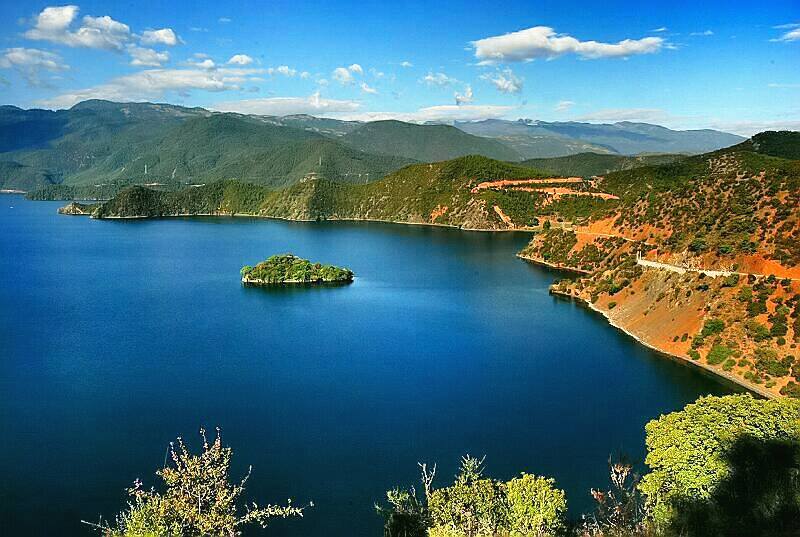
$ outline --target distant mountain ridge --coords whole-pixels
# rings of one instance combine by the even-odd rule
[[[394,121],[357,122],[301,115],[278,117],[225,113],[166,104],[128,103],[88,100],[65,110],[25,110],[12,106],[0,106],[0,188],[32,190],[53,185],[81,185],[84,194],[88,185],[100,185],[105,193],[129,184],[170,184],[169,188],[230,178],[278,189],[311,175],[345,183],[373,181],[412,162],[438,162],[474,154],[514,163],[532,157],[549,157],[590,152],[610,155],[649,152],[671,152],[694,153],[743,142],[741,137],[715,131],[675,131],[654,125],[625,123],[610,125],[494,120],[427,125]]]
[[[548,122],[522,119],[515,121],[494,119],[474,122],[455,122],[456,127],[476,135],[499,137],[523,152],[522,147],[527,140],[529,148],[526,158],[562,156],[584,152],[615,153],[626,155],[637,155],[643,153],[681,153],[698,154],[730,146],[745,141],[744,137],[709,129],[680,131],[645,123],[621,122],[610,124],[600,124],[580,122]]]

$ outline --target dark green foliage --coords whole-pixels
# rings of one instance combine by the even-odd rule
[[[725,323],[720,319],[709,319],[705,321],[705,322],[703,327],[701,331],[701,336],[706,337],[717,334],[721,333],[725,327]]]
[[[718,365],[724,362],[732,355],[734,351],[728,347],[720,344],[713,345],[706,358],[707,363],[711,365]]]
[[[748,145],[756,152],[771,156],[789,159],[800,159],[800,132],[794,131],[766,131],[755,135],[747,142],[745,142],[741,145]]]
[[[672,154],[663,154],[632,156],[605,154],[587,152],[562,157],[546,158],[536,158],[523,161],[521,164],[556,175],[588,177],[606,174],[615,171],[631,169],[645,166],[669,163],[685,157],[684,155]]]
[[[754,320],[748,320],[745,324],[745,326],[748,336],[758,342],[763,341],[771,337],[770,332],[768,328],[762,324]]]
[[[779,359],[777,351],[773,349],[765,347],[760,347],[755,350],[755,365],[758,370],[774,377],[782,377],[788,375],[794,362],[794,357],[788,356],[782,359]]]

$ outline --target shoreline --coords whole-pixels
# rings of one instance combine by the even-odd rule
[[[89,216],[94,219],[101,220],[134,220],[172,218],[186,218],[199,217],[203,218],[214,217],[241,218],[250,218],[310,223],[321,222],[363,222],[408,225],[446,228],[464,231],[491,232],[508,232],[535,233],[536,229],[526,228],[475,228],[439,223],[389,220],[373,218],[346,218],[334,217],[322,219],[296,218],[258,214],[240,213],[233,214],[221,213],[192,213],[151,216],[138,215],[134,216],[105,216],[97,218],[87,213],[79,216]]]
[[[571,300],[602,316],[607,322],[611,326],[622,332],[633,339],[638,343],[666,357],[684,365],[693,366],[720,379],[737,386],[766,399],[778,399],[779,396],[752,384],[746,382],[737,376],[727,372],[718,370],[707,364],[693,360],[685,356],[673,353],[660,348],[642,339],[634,333],[612,319],[607,312],[598,308],[592,303],[581,297],[551,289],[549,294],[565,299]]]
[[[585,270],[567,266],[563,266],[558,264],[552,263],[536,258],[519,253],[515,256],[532,264],[541,266],[560,271],[569,272],[574,274],[589,275],[592,273]]]

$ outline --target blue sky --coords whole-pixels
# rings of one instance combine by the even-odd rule
[[[0,102],[25,107],[65,108],[90,97],[133,102],[147,100],[247,113],[273,114],[306,113],[337,118],[372,119],[392,117],[411,121],[523,117],[543,120],[646,121],[678,128],[712,127],[745,134],[768,128],[800,128],[800,4],[795,0],[768,2],[563,2],[536,1],[474,2],[155,2],[146,0],[137,2],[94,1],[71,5],[30,2],[2,2],[0,14]]]

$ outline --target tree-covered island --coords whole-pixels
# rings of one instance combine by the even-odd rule
[[[273,256],[254,266],[245,266],[241,268],[242,283],[246,285],[302,284],[317,283],[343,283],[352,282],[354,275],[351,270],[330,265],[323,265],[319,263],[314,263],[291,254]]]

